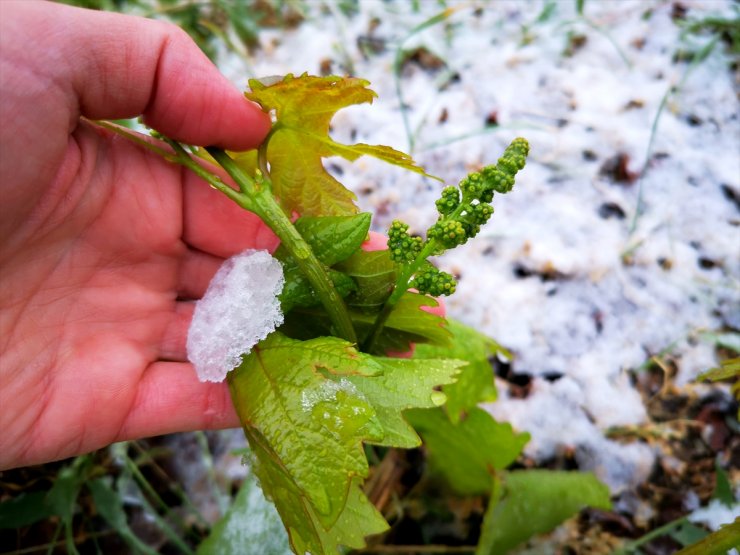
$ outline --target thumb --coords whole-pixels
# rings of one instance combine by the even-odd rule
[[[187,143],[203,145],[212,144],[235,150],[245,150],[257,146],[269,130],[269,117],[246,99],[216,68],[183,31],[174,25],[138,17],[80,9],[52,3],[23,1],[6,3],[3,10],[4,18],[12,17],[14,23],[5,29],[17,35],[17,40],[3,40],[4,57],[11,56],[27,70],[49,82],[48,94],[63,94],[69,117],[70,129],[75,129],[80,115],[93,119],[119,119],[143,115],[147,123],[167,135]]]

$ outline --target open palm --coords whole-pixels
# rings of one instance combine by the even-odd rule
[[[142,113],[149,124],[182,141],[241,149],[253,147],[263,139],[270,122],[223,79],[184,34],[165,25],[129,17],[25,1],[3,2],[0,8],[0,162],[0,408],[0,468],[41,462],[88,451],[118,440],[181,430],[238,425],[224,384],[200,384],[185,357],[185,337],[193,309],[189,299],[199,298],[223,258],[248,247],[272,249],[277,241],[256,217],[247,214],[191,175],[83,119],[131,117]]]

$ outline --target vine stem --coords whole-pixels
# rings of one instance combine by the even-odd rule
[[[369,335],[363,346],[363,352],[371,352],[380,336],[387,320],[395,307],[403,295],[408,289],[409,281],[427,258],[433,254],[438,252],[439,242],[434,238],[429,238],[419,254],[410,264],[402,265],[393,290],[376,319]],[[466,206],[465,197],[463,200],[451,214],[439,218],[442,222],[459,218]]]
[[[323,265],[316,257],[313,251],[294,226],[273,196],[269,177],[260,172],[254,180],[247,175],[225,151],[214,147],[205,148],[237,184],[242,192],[242,196],[247,196],[251,202],[250,210],[254,212],[271,228],[294,259],[302,272],[313,287],[321,303],[325,308],[338,336],[352,343],[357,344],[357,338],[355,330],[343,299],[336,290]]]
[[[380,336],[387,320],[401,298],[407,292],[409,281],[422,264],[438,247],[436,239],[431,238],[427,243],[420,253],[412,263],[403,266],[401,271],[397,278],[393,291],[386,301],[381,312],[378,315],[375,321],[371,332],[362,349],[365,352],[371,352]]]
[[[224,194],[243,208],[249,210],[253,210],[249,198],[230,187],[219,178],[198,164],[182,146],[177,142],[162,135],[156,135],[158,139],[169,145],[174,153],[167,150],[156,144],[149,138],[105,120],[95,120],[94,123],[127,139],[139,145],[169,161],[185,166],[211,186]]]

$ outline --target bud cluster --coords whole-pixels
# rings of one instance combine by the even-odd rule
[[[456,282],[453,276],[448,273],[440,270],[429,264],[426,268],[416,273],[414,277],[409,283],[409,287],[417,289],[419,293],[426,294],[436,297],[444,295],[447,296],[453,294],[456,288]]]
[[[476,235],[493,214],[492,200],[495,192],[504,194],[512,190],[516,173],[524,167],[529,150],[529,143],[524,138],[516,138],[506,149],[495,165],[490,165],[468,175],[459,183],[459,187],[445,187],[435,204],[439,215],[437,222],[428,229],[426,241],[408,234],[408,225],[395,220],[388,231],[388,245],[392,260],[409,268],[409,272],[423,264],[422,268],[415,271],[409,285],[420,292],[435,296],[451,294],[456,289],[453,276],[439,270],[424,260],[417,260],[423,251],[427,255],[436,255],[463,244]]]
[[[395,219],[391,225],[388,232],[388,246],[391,259],[395,262],[400,263],[409,263],[414,261],[421,251],[423,244],[422,238],[417,236],[411,236],[408,232],[409,225]]]

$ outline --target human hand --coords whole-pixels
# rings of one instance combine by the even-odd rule
[[[246,248],[274,248],[277,241],[261,222],[184,170],[80,118],[111,119],[143,115],[148,124],[183,142],[242,150],[258,145],[269,129],[269,119],[232,87],[181,30],[169,25],[133,17],[82,10],[50,3],[6,0],[0,3],[0,240],[0,469],[49,461],[93,450],[116,441],[185,430],[239,426],[226,385],[200,383],[186,358],[185,341],[193,306],[186,299],[199,298],[223,259]]]

